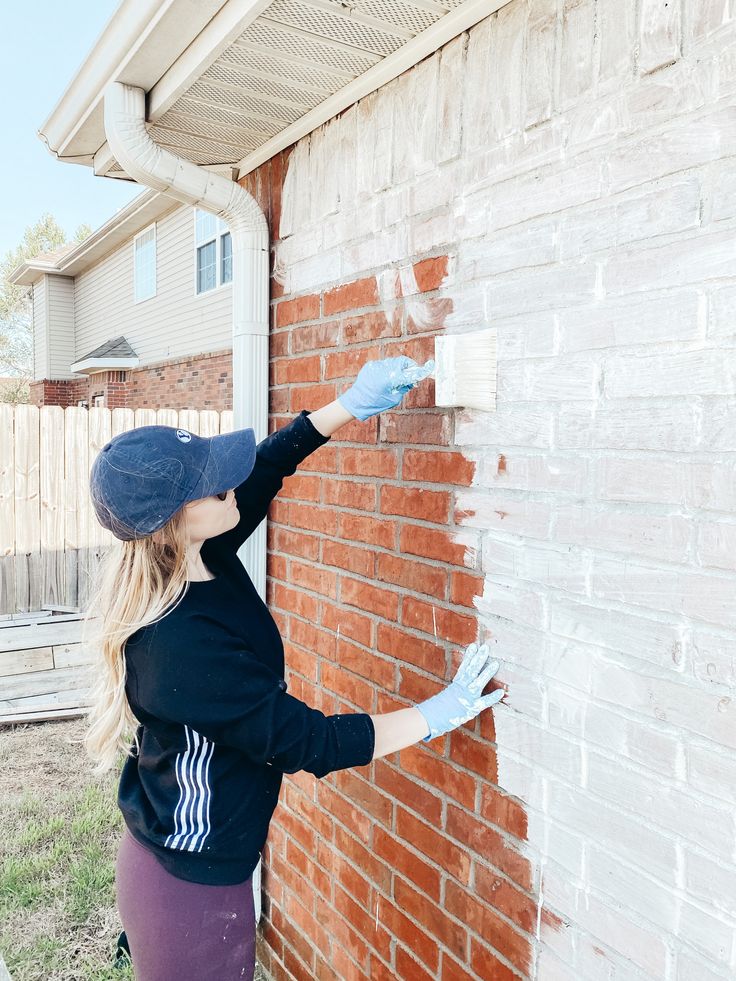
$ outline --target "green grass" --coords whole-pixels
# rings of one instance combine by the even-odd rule
[[[29,785],[23,794],[4,802],[0,846],[0,950],[14,981],[135,981],[130,965],[115,970],[112,961],[120,925],[115,905],[114,872],[117,847],[124,825],[116,803],[116,774],[97,779],[88,774],[73,777],[74,789],[61,790],[45,787],[42,779],[29,772]]]

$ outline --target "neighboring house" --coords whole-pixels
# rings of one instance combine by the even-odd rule
[[[33,317],[33,375],[29,400],[38,405],[46,404],[146,408],[204,408],[220,410],[232,408],[231,333],[232,240],[225,224],[213,215],[147,190],[82,242],[25,262],[13,273],[12,282],[30,287]]]
[[[288,776],[266,850],[267,925],[259,934],[259,956],[273,978],[354,981],[725,981],[736,976],[736,673],[736,408],[736,6],[732,0],[395,0],[135,1],[122,4],[41,131],[53,153],[116,179],[132,179],[233,219],[233,337],[189,295],[188,318],[169,317],[157,270],[156,297],[134,305],[132,242],[104,289],[120,291],[92,314],[93,270],[61,288],[80,295],[75,344],[52,344],[55,374],[122,336],[142,363],[231,348],[235,424],[254,426],[259,434],[334,399],[368,359],[405,353],[421,361],[433,355],[435,335],[493,325],[499,338],[496,412],[437,408],[431,382],[408,395],[400,409],[342,429],[288,480],[269,511],[267,597],[285,639],[290,691],[324,711],[385,711],[413,704],[448,682],[464,645],[477,638],[494,644],[509,702],[442,739],[318,781],[305,773]],[[180,210],[156,223],[184,221],[178,275],[193,284],[193,219]],[[226,288],[201,302],[224,312]],[[132,320],[108,322],[123,302]]]

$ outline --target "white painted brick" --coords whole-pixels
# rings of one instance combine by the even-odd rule
[[[575,971],[572,976],[576,978],[583,978],[587,981],[640,981],[642,975],[629,961],[609,949],[603,949],[603,941],[577,929]]]
[[[289,158],[282,191],[282,204],[279,227],[279,235],[282,239],[296,232],[304,229],[308,222],[310,198],[308,183],[310,139],[306,138],[297,142]]]
[[[736,627],[736,607],[733,603],[734,578],[712,574],[682,573],[639,566],[632,562],[627,565],[616,560],[595,556],[591,579],[591,587],[594,595],[607,601],[617,600],[694,618],[715,625],[727,627]]]
[[[579,745],[544,728],[530,723],[519,711],[512,711],[514,686],[512,681],[510,689],[508,710],[501,717],[497,709],[495,714],[497,740],[499,749],[503,746],[547,773],[570,783],[579,784],[581,777],[581,750]],[[506,788],[502,780],[503,770],[499,764],[499,786]],[[498,676],[506,681],[501,671]]]
[[[651,131],[643,138],[612,148],[606,156],[611,192],[617,192],[662,177],[705,164],[733,154],[736,141],[736,109],[727,108],[712,111],[699,118],[679,121],[663,131]]]
[[[732,747],[736,744],[736,729],[733,718],[735,707],[732,699],[696,688],[691,684],[679,683],[636,673],[613,662],[600,659],[594,671],[593,689],[595,696],[605,701],[622,705],[655,721],[660,720],[682,729],[696,733],[721,744]]]
[[[476,491],[463,489],[456,493],[455,520],[459,526],[477,527],[487,531],[500,531],[508,534],[521,535],[538,539],[548,539],[552,518],[552,510],[550,504],[540,501],[530,501],[521,497],[513,497],[492,491]]]
[[[551,938],[559,939],[559,934],[551,930],[544,930],[543,939],[538,951],[537,964],[537,977],[543,978],[547,981],[570,981],[571,961],[561,959],[550,946]]]
[[[736,14],[736,9],[733,5],[733,0],[707,0],[707,2],[696,2],[688,4],[689,22],[692,38],[701,39],[727,24]]]
[[[714,684],[736,688],[736,646],[732,635],[725,636],[702,629],[695,629],[693,633],[692,649],[692,659],[695,676],[702,681]]]
[[[492,188],[491,221],[494,230],[523,222],[538,216],[557,213],[599,198],[603,190],[603,172],[604,164],[601,160],[595,159],[588,162],[547,173],[539,170],[503,181]]]
[[[631,133],[640,132],[645,133],[663,125],[688,125],[691,120],[678,118],[694,112],[713,100],[713,93],[716,86],[716,64],[710,59],[694,63],[686,60],[676,62],[650,76],[640,79],[636,85],[627,89],[625,96],[627,116]]]
[[[634,459],[623,459],[619,457],[607,457],[599,460],[596,469],[596,479],[595,498],[601,501],[668,504],[685,504],[689,502],[691,484],[695,476],[690,465],[653,456],[647,457],[640,456]]]
[[[655,774],[647,770],[632,770],[597,753],[588,752],[587,789],[672,835],[696,841],[698,845],[715,856],[727,861],[733,853],[735,836],[733,809],[719,806],[713,802],[706,802],[697,796],[686,793],[659,780]]]
[[[534,126],[548,119],[552,112],[554,89],[555,49],[557,25],[557,0],[529,0],[529,11],[526,42],[526,56],[523,75],[525,111],[524,122],[527,127]]]
[[[630,127],[628,109],[624,95],[620,93],[614,93],[608,97],[605,103],[583,100],[571,106],[565,114],[568,130],[568,154],[577,153],[583,150],[605,152],[615,140],[629,131]]]
[[[732,981],[733,976],[728,970],[724,973],[717,972],[709,965],[705,963],[702,955],[685,950],[678,953],[676,981]]]
[[[533,313],[591,302],[595,296],[597,272],[594,262],[582,262],[575,264],[554,266],[544,270],[531,272],[521,275],[514,273],[496,277],[488,283],[488,310],[493,319],[529,312]]]
[[[566,639],[550,637],[548,657],[545,666],[545,676],[573,688],[580,692],[589,692],[591,687],[591,653],[590,648]],[[560,689],[556,689],[555,697],[550,696],[550,724],[554,727],[560,727],[573,734],[582,735],[583,717],[580,713],[581,703],[575,704],[572,696],[568,693],[560,697]],[[573,721],[569,721],[569,713],[574,711],[575,717]],[[566,718],[569,723],[563,724]]]
[[[585,595],[586,587],[586,570],[589,562],[584,555],[567,550],[540,547],[535,543],[527,541],[507,541],[491,535],[483,535],[481,568],[495,577],[505,576],[518,580],[538,583],[547,588],[554,588]]]
[[[482,459],[476,472],[474,485],[487,488],[512,489],[559,493],[582,494],[587,483],[588,473],[588,464],[580,459],[560,455],[546,454],[542,456],[525,456],[519,452],[510,454],[503,454],[503,468],[499,470],[501,454],[493,454]]]
[[[455,239],[454,217],[451,212],[447,211],[432,217],[416,220],[408,230],[408,254],[418,255],[449,246]]]
[[[339,208],[340,212],[349,211],[354,208],[357,195],[357,178],[358,128],[359,108],[356,104],[347,109],[341,116],[337,130],[338,147],[336,157]]]
[[[736,236],[730,231],[691,236],[686,239],[662,246],[623,253],[610,259],[604,270],[604,283],[607,293],[627,293],[643,289],[663,289],[732,276],[736,263]]]
[[[445,325],[447,333],[461,332],[462,329],[469,327],[476,329],[481,325],[487,326],[485,288],[476,286],[472,288],[464,287],[453,291],[453,309],[445,317]]]
[[[526,800],[537,800],[543,798],[545,777],[534,767],[533,762],[524,758],[512,751],[504,758],[504,768],[503,787],[508,794]],[[500,704],[493,713],[506,713],[508,707]],[[492,854],[488,860],[493,861]],[[534,820],[533,811],[530,817]]]
[[[593,79],[593,68],[595,4],[592,0],[563,0],[563,24],[559,92],[560,104],[563,108],[576,101],[591,87]]]
[[[488,95],[491,102],[491,118],[494,138],[501,140],[513,132],[523,129],[522,118],[522,81],[524,70],[524,39],[527,14],[526,5],[522,3],[509,3],[501,8],[491,19],[491,42],[493,54]]]
[[[591,886],[625,908],[638,913],[647,921],[659,927],[660,931],[672,934],[677,932],[679,903],[681,902],[671,888],[649,876],[645,867],[633,867],[621,861],[619,856],[590,845],[587,851],[588,879]]]
[[[635,723],[631,720],[626,721],[627,757],[636,763],[648,767],[659,775],[683,781],[685,775],[684,740],[680,734],[674,735],[664,732],[661,728],[653,729],[651,725]]]
[[[521,358],[543,357],[552,355],[556,349],[557,314],[553,312],[544,312],[537,314],[526,314],[520,317],[493,320],[497,330],[497,354],[499,362]]]
[[[620,85],[632,73],[636,21],[635,14],[635,0],[598,0],[598,28],[600,40],[600,59],[599,78],[602,82],[615,81]]]
[[[549,264],[557,258],[558,220],[545,218],[507,229],[462,250],[463,261],[467,266],[467,275],[469,279],[487,278],[508,271]]]
[[[421,62],[408,72],[398,78],[394,95],[394,109],[393,130],[394,136],[393,183],[397,184],[433,169],[436,162],[436,153],[438,56],[434,55]]]
[[[692,474],[688,503],[694,507],[724,511],[736,512],[736,464],[720,463],[698,463],[691,465],[689,469]]]
[[[546,624],[546,600],[537,590],[525,590],[516,585],[501,583],[487,576],[485,581],[483,595],[475,598],[474,603],[480,614],[487,629],[493,630],[495,616],[512,620],[519,624],[542,630]]]
[[[604,372],[604,388],[606,396],[613,398],[633,398],[705,395],[729,395],[736,387],[736,349],[701,349],[672,354],[661,352],[655,355],[616,355],[607,357]]]
[[[713,906],[732,919],[736,920],[736,866],[732,863],[726,863],[722,861],[715,861],[701,854],[686,850],[685,857],[685,889],[692,898]]]
[[[554,539],[561,543],[651,557],[678,563],[685,563],[688,558],[690,540],[694,532],[691,520],[681,517],[637,513],[630,510],[614,511],[592,511],[590,506],[560,505],[555,511]]]
[[[701,421],[699,446],[705,451],[710,453],[736,450],[736,406],[725,400],[711,403],[708,407],[708,412],[704,414]],[[731,504],[728,510],[732,510]]]
[[[538,675],[543,674],[548,644],[548,636],[508,619],[497,619],[484,626],[482,633],[482,640],[489,645],[493,656],[500,660],[505,666],[509,664],[522,665],[531,672]]]
[[[680,4],[663,0],[641,0],[640,21],[639,68],[644,73],[653,71],[676,60],[679,56],[681,36],[681,23]]]
[[[359,101],[357,120],[356,185],[358,199],[367,198],[376,193],[392,186],[391,176],[393,160],[393,100],[396,86],[390,85],[378,91],[370,94]]]
[[[440,56],[437,99],[437,142],[436,155],[438,164],[457,158],[461,152],[463,117],[463,80],[465,72],[465,51],[468,35],[461,35],[444,46],[440,51]]]
[[[548,808],[558,822],[567,828],[612,851],[621,853],[629,862],[646,864],[652,874],[662,878],[666,882],[674,884],[676,875],[676,846],[674,841],[623,812],[606,804],[579,788],[571,788],[554,781],[549,781]],[[590,928],[584,919],[575,921],[584,928]],[[607,937],[605,941],[615,947]]]
[[[717,340],[728,340],[736,337],[736,285],[715,290],[710,300],[710,310],[708,330],[708,337]]]
[[[512,410],[498,405],[495,413],[488,413],[465,409],[458,411],[455,417],[455,443],[459,446],[480,445],[487,451],[495,447],[505,453],[513,446],[545,448],[551,447],[552,441],[553,420],[546,409],[524,409],[516,408]]]
[[[733,802],[733,788],[736,784],[736,758],[732,752],[724,753],[709,743],[705,744],[690,740],[686,745],[688,782],[693,789],[699,793],[710,794],[728,802]]]
[[[549,815],[546,822],[545,834],[546,850],[548,855],[552,855],[556,866],[561,866],[576,878],[582,878],[584,871],[584,854],[586,846],[584,840],[581,836],[574,834],[554,820],[554,815]],[[549,899],[545,887],[545,898]],[[546,886],[544,880],[542,886]]]
[[[576,917],[576,923],[591,933],[594,937],[604,939],[606,946],[611,947],[654,978],[665,978],[665,966],[667,959],[667,949],[663,937],[640,918],[633,919],[620,910],[615,910],[605,899],[587,891],[581,898]]]
[[[659,235],[670,234],[697,227],[700,219],[700,180],[688,174],[665,182],[658,182],[656,187],[645,186],[632,193],[620,196],[609,204],[565,217],[561,227],[560,257],[563,261],[604,249],[619,247],[633,242],[652,239]]]
[[[492,108],[491,101],[493,96],[490,85],[491,76],[492,54],[491,37],[492,19],[487,17],[470,30],[465,66],[464,79],[463,139],[466,154],[472,154],[489,146],[492,142],[491,116]]]
[[[732,570],[736,571],[736,524],[729,524],[725,522],[709,522],[701,524],[698,530],[698,538],[696,547],[698,561],[700,565]]]
[[[679,929],[682,936],[704,956],[725,966],[729,964],[736,926],[732,920],[726,921],[690,902],[683,902],[680,914]]]
[[[326,252],[293,264],[289,267],[289,281],[290,289],[296,293],[309,290],[321,285],[326,285],[334,282],[345,276],[340,249],[332,252]]]
[[[659,775],[679,779],[684,769],[681,742],[677,737],[661,731],[653,731],[648,721],[637,723],[622,714],[592,701],[584,690],[569,691],[555,684],[548,684],[549,723],[552,728],[566,732],[571,736],[584,740],[584,751],[587,755],[588,743],[603,748],[607,753],[616,755],[651,769]],[[592,658],[588,655],[587,673],[589,678],[592,670]],[[571,685],[578,679],[572,678]]]
[[[455,182],[452,167],[446,167],[441,170],[435,170],[414,181],[409,188],[409,199],[407,214],[412,216],[439,208],[443,208],[450,204],[455,194]]]
[[[644,450],[692,451],[697,445],[697,414],[694,406],[682,402],[663,405],[650,403],[595,407],[572,406],[560,408],[556,422],[555,447],[560,448],[600,448],[629,450],[633,449]]]
[[[700,336],[699,317],[699,295],[694,291],[677,290],[663,294],[638,294],[620,297],[604,297],[593,306],[560,311],[560,352],[567,353],[598,348],[694,340]]]
[[[497,381],[497,398],[506,403],[540,401],[547,403],[572,400],[591,400],[597,397],[601,369],[599,364],[586,360],[558,357],[554,359],[527,361],[513,361],[500,364]]]
[[[509,707],[513,712],[515,718],[521,718],[545,724],[546,718],[546,691],[543,681],[539,678],[532,675],[525,666],[503,664],[497,676],[508,688],[506,699]],[[540,764],[535,756],[527,757],[536,767]],[[497,714],[494,718],[498,742],[499,723]],[[509,742],[505,745],[513,746],[513,742]]]
[[[309,218],[312,223],[320,223],[325,217],[335,214],[338,209],[338,201],[339,185],[338,180],[339,168],[341,121],[330,120],[311,135],[309,166],[310,207]]]
[[[684,658],[682,630],[676,625],[629,613],[623,618],[619,612],[559,596],[550,598],[550,629],[552,634],[558,637],[565,637],[606,650],[629,654],[638,661],[645,661],[669,671],[680,671]]]

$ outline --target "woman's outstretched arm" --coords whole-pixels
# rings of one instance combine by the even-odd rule
[[[341,405],[340,401],[336,400],[308,414],[307,417],[314,427],[324,436],[330,436],[339,428],[343,425],[355,419],[353,415]]]
[[[410,707],[390,712],[371,716],[375,730],[375,746],[373,759],[383,757],[420,741],[429,734],[429,726],[421,711],[415,707]]]

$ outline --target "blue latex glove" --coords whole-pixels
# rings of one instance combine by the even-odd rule
[[[460,666],[453,681],[448,687],[416,706],[425,718],[430,728],[430,732],[422,741],[428,741],[461,725],[477,716],[482,710],[498,703],[505,694],[505,689],[498,689],[486,696],[481,695],[485,686],[500,666],[498,661],[489,661],[489,649],[487,645],[470,644],[467,648]]]
[[[408,356],[401,356],[374,361],[370,361],[362,366],[353,385],[336,399],[354,416],[361,421],[399,404],[404,396],[420,380],[431,374],[434,369],[434,362],[430,360],[424,366],[420,366]]]

